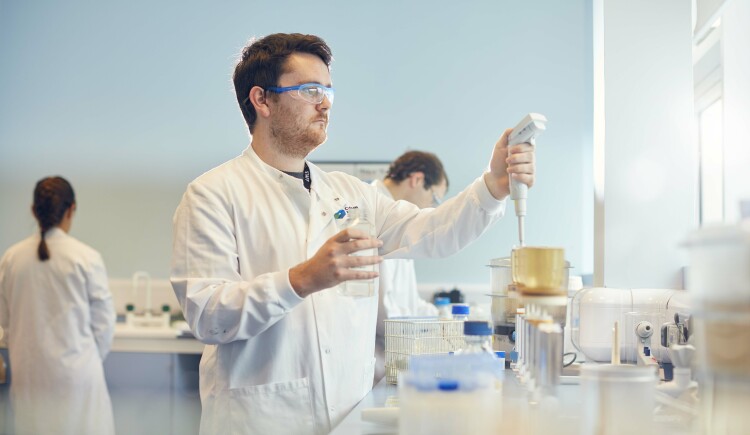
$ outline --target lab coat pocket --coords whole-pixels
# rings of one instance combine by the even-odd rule
[[[231,434],[312,434],[316,432],[308,379],[303,378],[295,380],[241,388],[231,389],[229,393],[230,397],[230,408]]]

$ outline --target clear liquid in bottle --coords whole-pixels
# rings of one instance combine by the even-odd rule
[[[346,216],[338,221],[340,229],[349,228],[356,228],[370,235],[370,237],[375,237],[375,227],[367,218],[366,214],[363,210],[356,208],[352,208],[346,211]],[[375,279],[366,279],[364,280],[352,280],[343,282],[338,286],[337,291],[344,296],[357,297],[370,297],[374,295],[375,291],[374,287],[375,283]],[[374,248],[354,252],[349,255],[356,256],[376,256],[378,251]],[[352,270],[375,271],[376,264],[351,268]]]

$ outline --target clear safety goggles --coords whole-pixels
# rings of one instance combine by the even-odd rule
[[[319,104],[323,102],[324,98],[327,98],[332,105],[334,98],[334,89],[331,87],[327,87],[317,83],[306,83],[297,86],[281,87],[268,87],[264,90],[276,93],[284,93],[289,92],[292,97],[298,98],[313,104]]]

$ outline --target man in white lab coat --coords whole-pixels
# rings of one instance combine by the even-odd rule
[[[385,352],[384,319],[405,316],[433,316],[438,314],[437,308],[432,304],[422,299],[418,293],[416,276],[413,259],[390,259],[380,263],[379,278],[379,301],[375,348],[376,363],[374,384],[378,383],[385,375]],[[376,180],[372,183],[380,193],[396,200],[404,200],[412,203],[421,208],[436,207],[440,204],[448,189],[448,179],[441,162],[435,154],[421,151],[408,151],[392,162],[384,179]]]
[[[329,433],[372,387],[377,297],[344,297],[334,289],[347,280],[377,278],[377,271],[363,271],[350,267],[377,264],[384,258],[441,257],[455,253],[474,240],[503,215],[510,175],[530,185],[534,179],[533,150],[527,143],[512,148],[508,159],[507,130],[493,149],[489,169],[462,192],[435,209],[420,210],[416,205],[384,196],[376,188],[344,173],[325,173],[305,159],[310,152],[324,142],[334,94],[329,67],[332,53],[323,40],[313,35],[273,34],[252,42],[243,51],[233,77],[238,103],[252,135],[251,143],[241,155],[200,176],[189,185],[174,215],[174,239],[171,280],[192,333],[207,345],[200,363],[200,384],[202,407],[201,434],[235,433]],[[352,228],[339,231],[335,222],[353,208],[363,209],[374,224],[377,238]],[[378,256],[349,256],[355,251],[379,248]]]

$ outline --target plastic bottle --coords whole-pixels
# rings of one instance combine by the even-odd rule
[[[342,212],[346,213],[343,218],[337,220],[340,229],[349,228],[355,228],[365,232],[371,237],[375,237],[375,227],[368,219],[364,210],[357,208],[351,208],[347,210],[340,210],[337,214]],[[374,295],[374,279],[366,279],[364,280],[354,280],[346,281],[340,284],[337,289],[339,293],[345,296],[358,297],[370,297]],[[356,256],[376,256],[377,252],[375,248],[355,252],[349,255]],[[375,271],[375,265],[369,265],[350,268],[354,270]]]
[[[457,354],[487,354],[495,358],[496,356],[491,344],[492,332],[491,325],[485,321],[467,321],[464,323],[465,347],[455,353]]]
[[[441,320],[449,320],[453,319],[452,311],[450,303],[450,299],[446,297],[438,297],[434,299],[434,304],[438,309],[438,318]]]
[[[506,366],[506,355],[505,351],[496,351],[495,354],[499,362],[504,369]]]
[[[453,320],[458,320],[467,321],[469,316],[469,306],[457,304],[452,306],[452,316]]]

